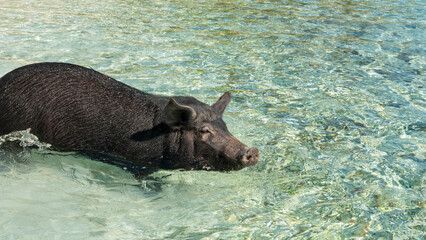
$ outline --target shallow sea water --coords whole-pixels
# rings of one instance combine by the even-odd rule
[[[64,61],[90,67],[146,92],[168,95],[190,95],[211,104],[225,91],[231,91],[233,99],[225,114],[225,119],[231,132],[244,143],[260,148],[261,158],[257,165],[237,172],[176,171],[159,171],[141,180],[135,179],[128,171],[75,154],[54,152],[25,131],[1,137],[0,164],[0,239],[362,239],[424,239],[426,218],[425,205],[425,146],[426,116],[425,112],[426,5],[424,1],[332,1],[266,1],[254,0],[206,1],[118,0],[88,1],[10,0],[0,2],[0,76],[24,64],[47,61]],[[9,144],[15,138],[23,146],[17,149]]]

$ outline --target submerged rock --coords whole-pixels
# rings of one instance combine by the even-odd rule
[[[417,122],[415,123],[409,124],[407,128],[408,131],[426,131],[426,123],[422,122]]]

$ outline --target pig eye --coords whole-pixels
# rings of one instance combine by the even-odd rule
[[[201,128],[200,132],[204,134],[209,133],[211,133],[211,131],[209,127],[207,126],[205,126]]]

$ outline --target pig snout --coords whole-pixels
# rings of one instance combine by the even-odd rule
[[[250,148],[246,147],[246,148],[242,150],[241,160],[242,165],[246,167],[254,165],[258,162],[259,158],[259,151],[256,147]]]
[[[260,154],[259,150],[255,147],[249,147],[241,142],[237,139],[232,136],[223,144],[225,148],[223,152],[224,156],[231,162],[235,164],[234,169],[243,169],[241,168],[252,166],[258,163]]]

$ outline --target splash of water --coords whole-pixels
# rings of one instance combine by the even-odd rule
[[[20,146],[24,148],[33,147],[38,147],[40,150],[44,150],[50,148],[51,146],[50,144],[41,142],[38,138],[38,137],[34,135],[30,132],[31,130],[29,127],[28,129],[19,131],[17,131],[1,136],[0,137],[0,146],[6,142],[19,142],[19,146]]]

